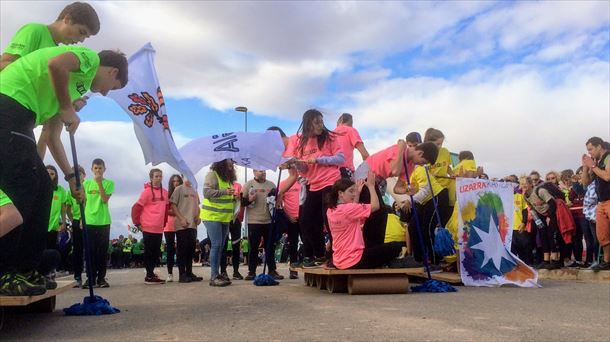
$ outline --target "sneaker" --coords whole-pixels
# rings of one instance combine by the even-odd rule
[[[5,273],[0,279],[0,296],[35,296],[44,294],[47,291],[45,285],[36,285],[28,281],[28,276],[32,274],[24,275],[17,273]]]
[[[290,264],[290,268],[300,268],[302,267],[302,263],[300,262],[291,262]]]
[[[229,278],[227,273],[225,272],[220,272],[222,273],[218,276],[222,279],[226,281],[230,281],[230,278]]]
[[[580,267],[582,269],[588,269],[591,265],[592,264],[588,262],[584,262]]]
[[[195,274],[191,273],[187,275],[190,277],[191,281],[196,282],[202,281],[203,279],[203,277],[196,276]]]
[[[43,286],[48,290],[52,290],[57,288],[57,284],[55,280],[54,279],[54,273],[49,273],[49,275],[45,276],[41,275],[40,273],[36,271],[32,271],[29,275],[29,276],[27,280],[34,285]]]
[[[254,279],[256,276],[257,275],[253,272],[248,272],[247,276],[243,279],[247,281],[251,280],[255,280]]]
[[[546,269],[548,270],[549,269],[550,263],[546,261],[544,261],[535,266],[535,268],[539,270]]]
[[[414,257],[409,256],[405,256],[407,257],[393,259],[389,264],[389,268],[419,268],[423,266],[422,263],[415,261]]]
[[[82,284],[81,288],[84,289],[89,289],[89,281],[88,279],[83,283]]]
[[[215,287],[225,287],[231,284],[231,282],[223,279],[219,276],[212,280],[210,280],[209,285]]]
[[[109,288],[110,286],[108,282],[104,279],[100,280],[98,280],[97,285],[100,288]]]
[[[284,278],[285,277],[281,275],[275,270],[273,271],[269,271],[268,274],[270,276],[274,279],[277,280],[283,280]]]
[[[165,280],[160,279],[155,273],[153,276],[149,276],[145,277],[145,284],[152,285],[165,284]]]
[[[234,272],[232,278],[234,280],[243,280],[244,278],[238,271],[236,272]]]
[[[179,283],[189,283],[193,280],[192,279],[189,275],[185,274],[180,274],[179,277]]]
[[[315,268],[319,267],[319,265],[315,263],[312,259],[308,258],[305,258],[303,261],[302,267],[305,268]]]
[[[289,279],[296,279],[300,278],[298,276],[298,272],[294,271],[290,271]]]
[[[551,261],[548,265],[546,269],[551,270],[561,269],[562,267],[562,261],[558,261],[558,260],[556,261]]]
[[[610,262],[602,262],[600,263],[594,267],[591,267],[591,269],[595,272],[603,271],[607,271],[610,270]]]
[[[594,270],[597,266],[598,268],[599,263],[595,261],[589,266],[591,267],[587,268],[590,270]]]
[[[75,281],[75,285],[73,285],[73,288],[81,288],[83,286],[82,281],[80,278],[77,278],[73,281]]]
[[[575,261],[571,261],[570,263],[565,266],[565,267],[570,268],[578,268],[582,267],[583,263],[581,262]]]
[[[168,274],[167,279],[166,277],[166,282],[173,282],[173,274]]]
[[[314,258],[314,262],[319,265],[321,265],[327,262],[327,258],[324,256],[320,257],[318,257]]]

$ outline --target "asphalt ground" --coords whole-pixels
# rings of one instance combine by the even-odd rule
[[[571,281],[541,281],[543,288],[527,289],[513,287],[491,288],[458,287],[458,293],[412,293],[400,295],[364,295],[332,294],[305,286],[302,277],[297,280],[283,280],[278,287],[258,287],[247,281],[234,281],[233,285],[224,288],[210,287],[206,281],[186,284],[144,285],[144,269],[110,270],[107,278],[112,287],[95,291],[122,312],[114,315],[68,317],[60,309],[82,301],[88,292],[81,289],[73,289],[57,297],[57,311],[46,314],[25,314],[5,313],[0,334],[0,341],[23,340],[173,341],[178,340],[252,341],[372,340],[433,341],[610,341],[610,283],[594,283]],[[209,268],[195,267],[194,272],[208,279]],[[285,265],[280,265],[279,272],[287,277],[288,271]],[[167,274],[164,269],[157,272],[162,278]],[[246,270],[242,265],[241,271],[244,275]]]

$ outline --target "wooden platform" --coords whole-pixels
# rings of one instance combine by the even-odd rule
[[[427,276],[423,268],[401,268],[351,269],[345,270],[321,268],[291,268],[291,271],[300,272],[304,274],[304,281],[307,286],[316,287],[321,290],[325,289],[330,293],[369,294],[403,294],[409,292],[409,278],[427,279]],[[461,284],[460,276],[456,273],[449,273],[443,272],[441,273],[432,274],[432,278],[448,282],[454,284]]]
[[[563,269],[552,270],[548,270],[544,269],[538,270],[539,280],[572,280],[590,282],[601,282],[610,283],[610,271],[606,271],[594,272],[591,270],[584,269],[580,269],[562,268]]]
[[[53,290],[48,290],[45,294],[37,296],[0,296],[0,307],[30,306],[32,306],[32,311],[41,312],[52,312],[55,308],[56,296],[71,289],[75,284],[75,282],[71,280],[57,280],[58,287]]]

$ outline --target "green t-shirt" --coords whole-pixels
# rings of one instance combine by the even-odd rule
[[[70,194],[68,194],[68,200],[67,205],[71,207],[70,208],[72,215],[72,219],[75,220],[80,220],[81,216],[80,211],[80,205],[76,199]]]
[[[8,65],[0,74],[0,93],[8,96],[36,114],[36,125],[42,124],[57,114],[59,110],[59,103],[49,76],[48,61],[54,57],[69,52],[75,53],[80,62],[80,70],[76,72],[71,72],[68,84],[68,89],[71,101],[78,99],[88,91],[99,67],[100,62],[98,54],[88,48],[76,46],[57,46],[36,50]]]
[[[0,206],[3,206],[8,204],[12,204],[12,202],[10,198],[1,190],[0,191]]]
[[[93,180],[88,179],[83,182],[83,187],[86,197],[85,213],[86,225],[107,225],[111,224],[111,218],[109,210],[108,203],[103,203],[101,196],[100,196],[98,184]],[[112,180],[104,179],[102,181],[102,185],[107,195],[110,196],[114,191],[114,183]]]
[[[39,49],[49,47],[54,47],[58,45],[53,39],[51,33],[46,25],[37,23],[30,23],[21,27],[13,37],[9,44],[3,52],[13,55],[17,55],[21,57],[25,56],[30,53]]]
[[[49,232],[54,231],[58,231],[59,226],[61,217],[61,210],[63,204],[67,204],[68,200],[68,194],[65,189],[61,186],[57,186],[57,188],[53,192],[52,202],[51,205],[48,230]]]
[[[243,239],[241,242],[241,248],[243,253],[248,253],[249,251],[249,241],[247,239]]]

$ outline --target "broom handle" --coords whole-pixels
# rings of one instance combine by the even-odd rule
[[[85,251],[86,263],[86,271],[88,279],[87,278],[89,289],[89,295],[92,300],[94,299],[93,284],[92,270],[91,269],[92,264],[88,233],[87,225],[86,227],[84,200],[79,203],[80,209],[82,226],[81,228],[83,235],[83,242]],[[80,170],[79,170],[75,143],[75,139],[73,133],[69,133],[74,168],[74,172],[77,190],[81,188]]]
[[[427,248],[424,243],[423,237],[420,226],[418,215],[416,211],[415,203],[413,197],[413,195],[409,195],[411,200],[412,215],[414,216],[418,238],[423,254],[423,260],[426,272],[429,280],[432,280],[429,268],[428,259],[428,253]],[[407,156],[406,151],[403,160],[403,165],[405,169],[406,178],[408,186],[410,187],[410,178],[408,169],[407,164]]]
[[[425,169],[429,187],[431,192],[434,207],[438,225],[440,228],[442,225],[440,215],[438,210],[438,206],[436,198],[435,194],[434,196],[434,191],[431,183],[431,179],[429,173],[428,165],[423,166]]]

